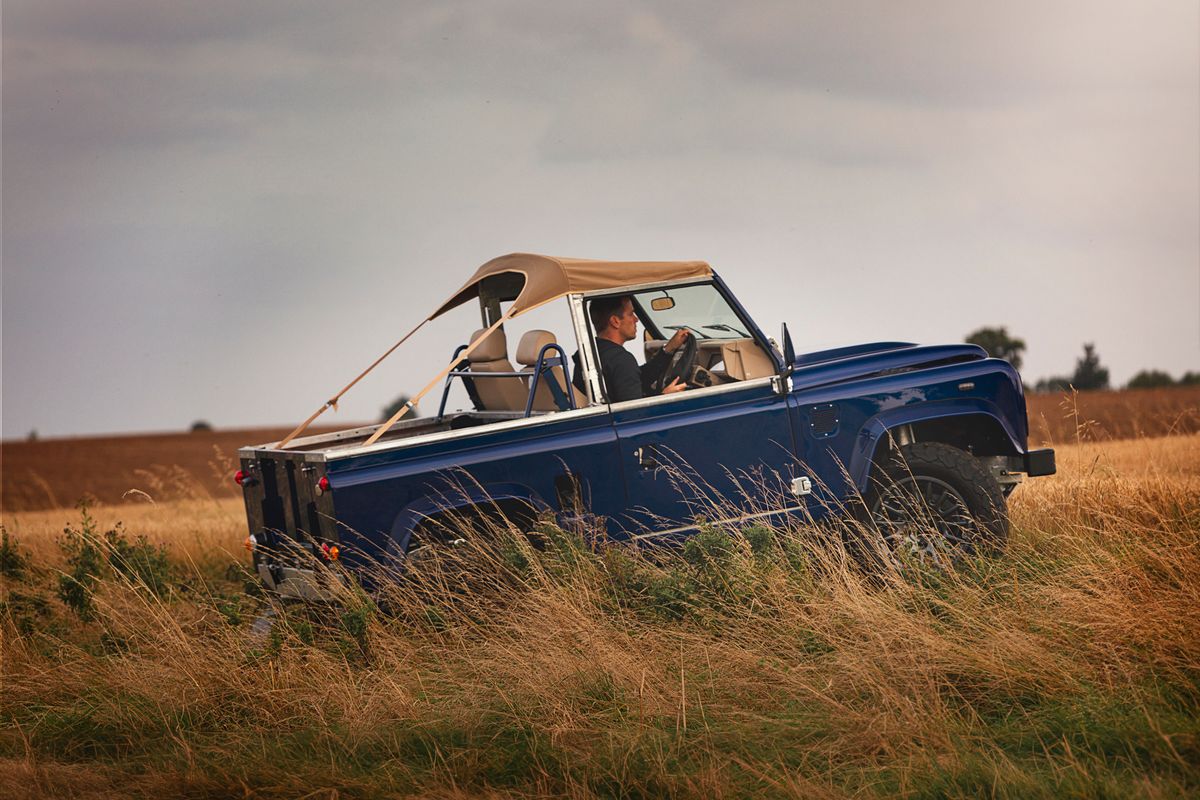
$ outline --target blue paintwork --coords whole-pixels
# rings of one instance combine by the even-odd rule
[[[817,364],[870,353],[877,353],[918,346],[913,343],[897,342],[879,342],[862,344],[798,355],[794,362],[797,367],[809,366]]]
[[[762,382],[737,391],[714,394],[681,395],[677,400],[628,409],[614,408],[612,418],[618,437],[622,469],[632,507],[620,517],[621,526],[632,533],[654,528],[657,519],[666,527],[674,527],[699,515],[710,519],[737,516],[738,508],[778,506],[778,499],[789,499],[781,480],[796,475],[796,447],[787,399]],[[640,466],[644,459],[653,459],[654,466]]]
[[[484,426],[463,431],[454,439],[330,462],[328,474],[337,507],[336,518],[355,539],[361,549],[378,552],[387,549],[389,539],[399,534],[405,535],[418,518],[413,512],[427,513],[435,508],[469,504],[484,490],[498,498],[521,497],[540,507],[558,508],[554,479],[567,472],[582,477],[585,503],[597,514],[617,514],[627,506],[627,496],[620,475],[615,431],[606,413],[549,419],[542,425],[501,430]]]
[[[497,500],[522,500],[537,508],[560,512],[555,481],[567,472],[580,478],[586,509],[605,518],[613,539],[688,526],[698,514],[711,519],[772,509],[820,515],[865,487],[876,448],[896,426],[946,419],[1000,430],[1001,454],[1024,454],[1028,432],[1023,391],[1016,370],[972,344],[922,346],[901,342],[871,343],[800,355],[788,369],[720,278],[713,277],[748,330],[770,352],[780,372],[790,378],[790,388],[782,393],[765,382],[752,382],[731,391],[689,392],[653,404],[621,404],[599,413],[550,415],[519,427],[482,426],[460,430],[452,437],[340,458],[320,465],[332,488],[320,501],[322,514],[337,521],[335,536],[347,545],[347,565],[385,554],[403,554],[414,526],[425,517],[446,509]],[[817,491],[801,502],[787,492],[791,478],[810,476]],[[706,488],[681,492],[672,465]]]
[[[819,477],[826,490],[820,496],[825,500],[840,500],[867,488],[868,471],[876,447],[887,431],[902,425],[943,418],[987,417],[1001,426],[1012,448],[1001,455],[1025,453],[1027,426],[1023,392],[1018,375],[1006,361],[983,358],[977,360],[882,376],[874,375],[880,365],[873,361],[859,368],[870,376],[856,378],[835,361],[824,371],[813,369],[793,373],[794,387],[789,397],[798,440],[802,443],[800,456],[811,476]],[[814,437],[809,429],[812,409],[829,404],[837,406],[839,421],[836,436]],[[937,359],[945,355],[946,347],[913,348],[906,350],[911,363],[918,363],[922,351]],[[894,352],[882,363],[895,365]],[[969,391],[958,388],[963,383],[975,384]]]

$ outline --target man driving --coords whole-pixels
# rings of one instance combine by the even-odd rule
[[[652,386],[668,367],[672,356],[692,334],[687,328],[678,329],[664,347],[640,368],[635,357],[622,346],[636,337],[638,321],[631,296],[625,296],[599,298],[590,303],[589,315],[597,336],[596,342],[600,364],[608,399],[612,403],[641,398],[653,393]],[[663,395],[684,391],[687,387],[683,381],[677,378],[660,390]],[[575,353],[574,384],[584,392],[578,353]]]

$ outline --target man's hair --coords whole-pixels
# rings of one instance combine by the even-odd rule
[[[589,316],[596,333],[600,333],[608,327],[610,317],[622,315],[625,300],[632,302],[631,296],[627,295],[618,296],[604,297],[591,301],[589,308]]]

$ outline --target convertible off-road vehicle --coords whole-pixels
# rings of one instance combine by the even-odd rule
[[[499,520],[518,529],[531,528],[539,514],[554,514],[563,526],[587,519],[614,541],[676,539],[694,530],[698,519],[725,526],[855,512],[880,531],[888,547],[931,551],[1000,547],[1007,533],[1006,497],[1023,477],[1054,473],[1053,450],[1027,450],[1027,420],[1021,380],[1012,367],[973,345],[882,342],[796,356],[785,325],[778,344],[767,337],[706,262],[609,262],[512,253],[489,261],[417,328],[472,300],[480,304],[481,328],[455,330],[446,351],[447,366],[408,404],[383,424],[306,437],[303,430],[359,380],[340,391],[284,440],[238,451],[255,568],[267,588],[284,596],[314,597],[323,590],[312,558],[336,561],[352,572],[385,561],[402,568],[426,548],[453,547],[472,527],[463,520]],[[687,344],[674,353],[663,384],[679,377],[688,382],[688,391],[609,403],[588,311],[591,301],[616,295],[629,295],[645,335],[640,347],[648,359],[681,327],[692,331]],[[551,302],[567,305],[570,330],[528,330],[513,347],[504,326]],[[440,408],[433,416],[401,420],[425,394],[440,391]],[[454,383],[462,383],[473,409],[446,411],[447,398]]]

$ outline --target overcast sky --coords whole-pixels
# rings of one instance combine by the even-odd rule
[[[1200,371],[1200,6],[1198,2],[641,2],[209,2],[5,0],[3,12],[3,436],[183,429],[199,418],[221,427],[296,423],[376,357],[487,259],[513,250],[614,259],[705,259],[714,265],[769,334],[787,321],[800,351],[871,340],[956,341],[982,325],[1004,325],[1027,341],[1025,380],[1071,372],[1084,341],[1092,341],[1118,384],[1142,368]],[[466,310],[392,358],[347,397],[333,421],[370,420],[397,392],[419,390],[479,319]]]

